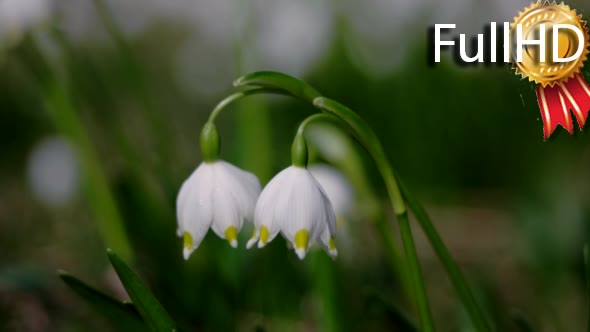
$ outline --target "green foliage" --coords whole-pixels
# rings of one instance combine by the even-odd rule
[[[154,332],[170,332],[179,331],[175,324],[166,311],[155,297],[143,283],[134,271],[113,251],[109,250],[108,255],[112,265],[129,295],[134,305],[150,330]]]
[[[131,303],[119,301],[89,286],[80,280],[64,271],[58,271],[59,277],[77,294],[84,299],[97,311],[102,315],[109,319],[110,323],[120,331],[139,331],[145,329],[146,327],[135,306]]]

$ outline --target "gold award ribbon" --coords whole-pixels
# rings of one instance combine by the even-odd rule
[[[573,135],[573,121],[569,110],[573,111],[581,130],[584,126],[590,109],[590,87],[585,81],[580,71],[589,53],[590,38],[586,24],[581,15],[577,15],[576,11],[563,3],[559,4],[539,1],[525,8],[514,20],[511,26],[510,36],[512,41],[510,56],[516,73],[538,84],[536,91],[544,127],[544,138],[548,139],[558,125],[563,126],[569,133]],[[523,41],[521,45],[513,43],[519,39]],[[542,40],[543,44],[531,42]]]

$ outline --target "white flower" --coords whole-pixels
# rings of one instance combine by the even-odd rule
[[[353,191],[351,185],[345,176],[333,167],[323,164],[315,164],[307,168],[322,187],[330,201],[334,211],[337,217],[344,217],[350,214],[353,204]]]
[[[178,233],[184,237],[184,258],[188,259],[191,254],[199,245],[206,234],[209,227],[220,237],[228,240],[232,247],[237,247],[237,235],[243,224],[244,220],[252,220],[256,201],[260,193],[261,187],[256,176],[240,169],[224,161],[217,160],[213,162],[205,162],[200,165],[183,184],[177,198]]]
[[[263,190],[257,203],[254,215],[255,232],[253,236],[249,241],[246,247],[251,248],[258,240],[258,248],[263,247],[269,242],[280,232],[293,246],[299,258],[303,259],[308,251],[310,244],[317,241],[333,258],[337,255],[334,239],[335,227],[335,216],[330,202],[320,185],[307,169],[302,167],[291,166],[276,175]]]

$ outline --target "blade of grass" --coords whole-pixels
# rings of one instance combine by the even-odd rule
[[[119,211],[96,152],[88,134],[77,112],[65,81],[59,79],[56,63],[52,63],[45,58],[38,46],[35,38],[29,37],[27,47],[19,49],[19,56],[31,75],[39,84],[41,96],[46,109],[58,131],[72,142],[76,150],[76,155],[84,176],[84,187],[87,201],[93,213],[102,239],[107,247],[114,248],[127,259],[132,259],[133,254]]]
[[[132,304],[119,301],[89,286],[77,278],[64,271],[58,271],[59,276],[65,284],[69,287],[78,295],[85,300],[97,311],[110,320],[114,327],[118,327],[123,331],[137,331],[144,330],[146,326],[142,320],[137,310]]]
[[[466,310],[471,318],[475,328],[479,331],[491,331],[484,314],[477,302],[471,290],[457,265],[453,259],[425,210],[397,175],[401,192],[406,201],[407,205],[414,214],[446,270],[448,275]]]
[[[91,142],[72,103],[64,86],[54,79],[49,79],[43,86],[43,97],[47,108],[59,130],[72,141],[76,148],[77,154],[85,176],[85,186],[88,203],[96,216],[96,221],[103,240],[108,247],[115,248],[126,259],[132,259],[132,252],[120,214],[114,198],[109,187],[108,182],[96,155]]]
[[[117,273],[122,283],[147,326],[154,332],[166,332],[179,331],[172,319],[156,298],[144,284],[134,271],[114,252],[110,249],[107,251],[110,262]]]

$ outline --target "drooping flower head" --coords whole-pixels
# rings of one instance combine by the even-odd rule
[[[201,138],[201,144],[205,161],[201,164],[197,168],[183,184],[177,198],[178,234],[184,238],[184,246],[183,255],[186,260],[199,245],[210,227],[219,237],[227,240],[233,248],[237,247],[237,236],[245,220],[253,220],[254,208],[261,190],[260,183],[255,175],[240,169],[224,161],[217,159],[219,144],[216,130],[212,124],[207,124],[204,129]]]
[[[317,242],[334,258],[337,254],[334,240],[335,228],[335,216],[332,206],[323,189],[305,166],[306,161],[300,162],[294,159],[294,165],[287,168],[275,176],[262,191],[255,208],[254,218],[255,232],[246,247],[251,248],[257,241],[259,248],[263,247],[280,233],[291,243],[300,260],[304,258],[312,243]]]

